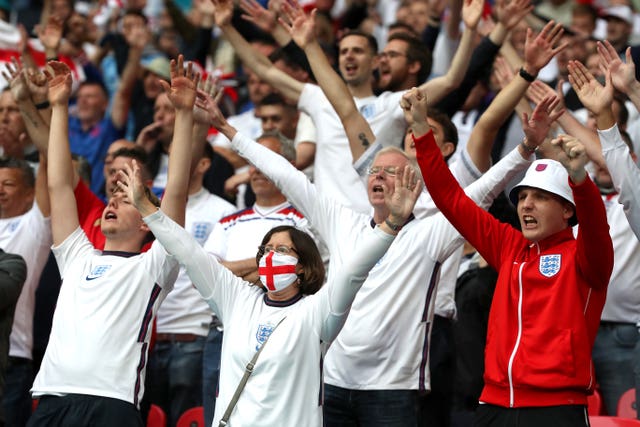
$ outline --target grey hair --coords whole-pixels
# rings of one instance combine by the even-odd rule
[[[277,130],[268,130],[261,134],[256,140],[259,141],[265,138],[274,138],[279,141],[281,146],[280,153],[284,158],[293,163],[295,163],[297,154],[293,140],[290,139]]]

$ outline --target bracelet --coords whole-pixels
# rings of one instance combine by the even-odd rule
[[[526,145],[527,138],[525,137],[520,144],[525,151],[531,154],[535,152],[536,151],[538,147],[536,146],[533,147]]]
[[[47,99],[46,101],[36,104],[35,103],[35,108],[39,110],[43,110],[48,108],[50,107],[50,103]]]
[[[385,223],[392,231],[396,232],[400,231],[403,227],[403,225],[400,225],[392,223],[388,218],[385,218]]]
[[[532,75],[526,71],[522,66],[519,71],[519,73],[520,77],[521,77],[528,82],[534,82],[537,76]]]
[[[52,57],[46,58],[46,60],[47,62],[52,61],[59,61],[59,57],[57,56]]]

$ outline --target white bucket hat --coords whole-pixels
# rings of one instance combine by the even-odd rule
[[[537,160],[531,164],[521,182],[514,187],[509,194],[509,198],[513,204],[517,207],[519,191],[524,187],[528,187],[540,189],[556,195],[569,202],[574,206],[575,213],[575,204],[572,191],[568,182],[569,177],[565,168],[557,161],[549,159],[543,159]],[[574,226],[577,222],[577,218],[575,214],[569,220],[569,225]]]

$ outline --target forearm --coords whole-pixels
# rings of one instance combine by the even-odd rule
[[[528,168],[528,167],[536,157],[531,152],[527,157],[523,157],[520,147],[517,147],[505,156],[474,183],[465,188],[465,192],[477,205],[486,210],[489,208],[497,196],[505,189],[506,185],[520,173]]]
[[[257,270],[257,264],[255,258],[249,258],[244,260],[232,261],[221,261],[221,266],[222,265],[228,269],[235,275],[239,277],[244,277],[249,274]]]
[[[182,226],[184,223],[185,207],[186,203],[191,159],[191,139],[193,127],[193,113],[191,108],[187,109],[177,109],[168,168],[168,181],[162,201],[161,207],[169,217]]]
[[[640,170],[634,161],[630,154],[629,149],[624,142],[616,125],[609,129],[598,131],[602,147],[603,155],[612,178],[614,186],[619,193],[619,201],[623,206],[630,225],[636,235],[640,239]]]
[[[455,54],[448,72],[444,76],[435,78],[423,84],[421,87],[429,93],[429,103],[433,104],[438,102],[454,89],[460,85],[468,67],[471,55],[472,46],[476,31],[471,29],[466,28],[463,33],[461,41]]]
[[[580,226],[578,230],[576,259],[584,277],[589,278],[589,284],[595,288],[603,288],[607,286],[613,266],[613,247],[609,231],[606,212],[599,190],[587,175],[582,183],[574,184],[570,179],[569,184],[573,193],[577,216]]]
[[[632,85],[631,84],[627,92],[627,95],[638,111],[640,111],[640,83],[636,79]]]
[[[358,291],[366,279],[369,272],[384,254],[392,243],[395,236],[384,231],[379,227],[374,227],[371,232],[366,234],[351,257],[341,268],[335,278],[333,283],[328,284],[330,312],[323,325],[321,339],[325,342],[331,342],[337,335],[344,324],[349,310]]]
[[[18,104],[25,126],[27,132],[31,140],[35,145],[38,151],[47,155],[49,134],[49,127],[45,122],[32,101],[30,99],[25,101],[19,101]]]
[[[130,100],[137,74],[138,66],[142,53],[142,49],[134,48],[130,47],[126,63],[122,73],[118,89],[114,95],[111,116],[112,121],[116,128],[123,128],[126,123],[131,102]]]
[[[49,165],[48,170],[48,185],[51,192],[66,187],[73,188],[72,158],[68,140],[68,121],[69,119],[67,106],[57,105],[52,108],[52,120],[49,137],[48,152]],[[56,196],[52,193],[52,198]]]

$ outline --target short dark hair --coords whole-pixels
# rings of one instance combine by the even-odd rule
[[[350,36],[357,36],[364,37],[367,41],[373,55],[376,55],[378,52],[378,44],[376,39],[372,35],[362,31],[358,30],[350,29],[341,36],[339,43],[347,37]]]
[[[287,103],[283,96],[278,93],[273,92],[268,94],[264,97],[257,103],[257,107],[261,106],[272,105],[280,105],[296,109],[296,107],[291,105]]]
[[[123,17],[129,15],[131,15],[136,16],[141,18],[145,24],[145,25],[148,24],[148,18],[141,9],[133,8],[128,8],[130,9],[126,9],[122,16]]]
[[[432,53],[419,39],[406,33],[396,33],[389,37],[388,41],[396,40],[400,40],[407,43],[407,50],[406,54],[408,62],[417,62],[420,64],[420,68],[417,74],[418,85],[424,83],[427,79],[431,72],[432,64]]]
[[[457,148],[459,140],[457,129],[447,114],[441,111],[434,108],[430,108],[428,112],[428,117],[441,125],[443,130],[444,142],[451,142],[454,146],[454,151],[444,160],[448,160],[453,154]]]
[[[316,244],[310,235],[292,226],[277,226],[268,231],[262,239],[261,245],[265,245],[270,239],[273,234],[284,232],[288,233],[296,250],[298,257],[298,263],[304,268],[304,272],[299,274],[300,286],[300,292],[304,295],[311,295],[316,293],[323,285],[325,278],[325,271],[324,264]],[[259,251],[256,257],[256,261],[258,265],[263,254]]]
[[[35,188],[35,176],[33,168],[29,164],[26,160],[10,157],[0,157],[0,169],[4,168],[9,169],[16,169],[20,170],[22,176],[23,184],[29,188]]]
[[[408,34],[412,35],[415,37],[419,36],[418,35],[413,27],[403,22],[397,22],[390,24],[387,31],[391,32],[394,30],[398,30],[403,31]]]
[[[103,82],[99,80],[95,79],[91,79],[80,83],[78,87],[78,90],[83,87],[88,86],[95,86],[99,87],[107,100],[109,100],[110,96],[107,88]]]

